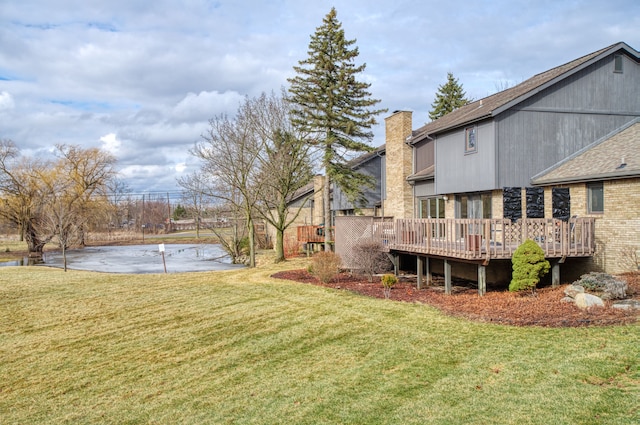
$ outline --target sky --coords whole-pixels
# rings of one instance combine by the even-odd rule
[[[372,95],[388,113],[379,116],[371,146],[384,144],[384,118],[397,110],[412,110],[414,130],[426,123],[438,87],[446,82],[447,72],[452,72],[471,99],[480,99],[544,71],[620,41],[640,50],[640,3],[636,0],[583,1],[575,0],[420,1],[342,0],[328,1],[268,0],[0,0],[0,138],[13,140],[24,155],[47,158],[57,143],[106,149],[116,157],[120,177],[135,193],[178,190],[177,179],[200,168],[198,160],[189,152],[209,127],[209,119],[225,114],[233,118],[243,98],[286,88],[298,62],[307,57],[310,37],[333,6],[348,39],[355,39],[360,53],[355,64],[367,64],[358,80],[369,83]]]

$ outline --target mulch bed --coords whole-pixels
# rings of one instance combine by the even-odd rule
[[[581,310],[573,304],[561,301],[564,296],[565,285],[556,288],[546,287],[538,289],[534,296],[530,293],[523,294],[506,291],[489,291],[480,298],[476,289],[459,281],[453,288],[453,295],[444,295],[444,282],[436,277],[433,285],[417,290],[415,277],[400,277],[399,281],[392,289],[390,299],[396,301],[428,304],[449,315],[476,321],[518,326],[571,327],[602,325],[618,325],[634,323],[639,315],[638,311],[631,311],[611,308],[609,301],[604,308],[592,308],[588,310]],[[342,273],[327,284],[322,284],[305,270],[301,269],[279,272],[271,277],[344,290],[376,298],[385,298],[380,281],[369,282],[366,277]],[[640,299],[640,273],[629,273],[618,276],[627,281],[629,287],[628,294],[635,299]]]

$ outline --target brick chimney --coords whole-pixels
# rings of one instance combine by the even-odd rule
[[[406,179],[413,171],[412,148],[406,143],[406,139],[412,134],[412,111],[397,111],[385,119],[386,135],[386,167],[385,171],[386,177],[386,198],[383,202],[385,216],[392,216],[396,218],[412,218],[414,214],[414,204],[413,191]]]
[[[323,193],[322,189],[324,185],[325,179],[323,175],[316,175],[313,180],[314,186],[313,204],[312,221],[311,225],[319,225],[324,223],[324,212]]]

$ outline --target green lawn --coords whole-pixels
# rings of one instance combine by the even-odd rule
[[[0,424],[528,424],[640,424],[640,325],[616,327],[567,329],[519,328],[474,323],[445,316],[430,307],[368,298],[344,292],[268,278],[281,267],[300,268],[305,265],[300,260],[283,266],[266,265],[254,270],[162,275],[116,275],[26,267],[0,268]]]

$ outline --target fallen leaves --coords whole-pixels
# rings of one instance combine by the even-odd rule
[[[535,295],[515,293],[504,291],[490,291],[480,297],[475,289],[459,285],[454,287],[453,295],[445,295],[442,286],[431,286],[421,289],[416,288],[415,279],[403,278],[392,289],[390,299],[396,301],[424,303],[439,309],[446,314],[471,320],[517,326],[572,327],[600,325],[616,325],[632,323],[637,320],[638,312],[616,309],[609,307],[581,310],[571,303],[562,302],[564,286],[540,288]],[[345,290],[377,298],[384,298],[382,283],[376,281],[372,283],[363,277],[343,273],[330,282],[321,286]],[[275,273],[273,277],[311,284],[322,285],[304,269]],[[640,297],[640,273],[620,275],[629,283],[629,293],[634,297]]]

